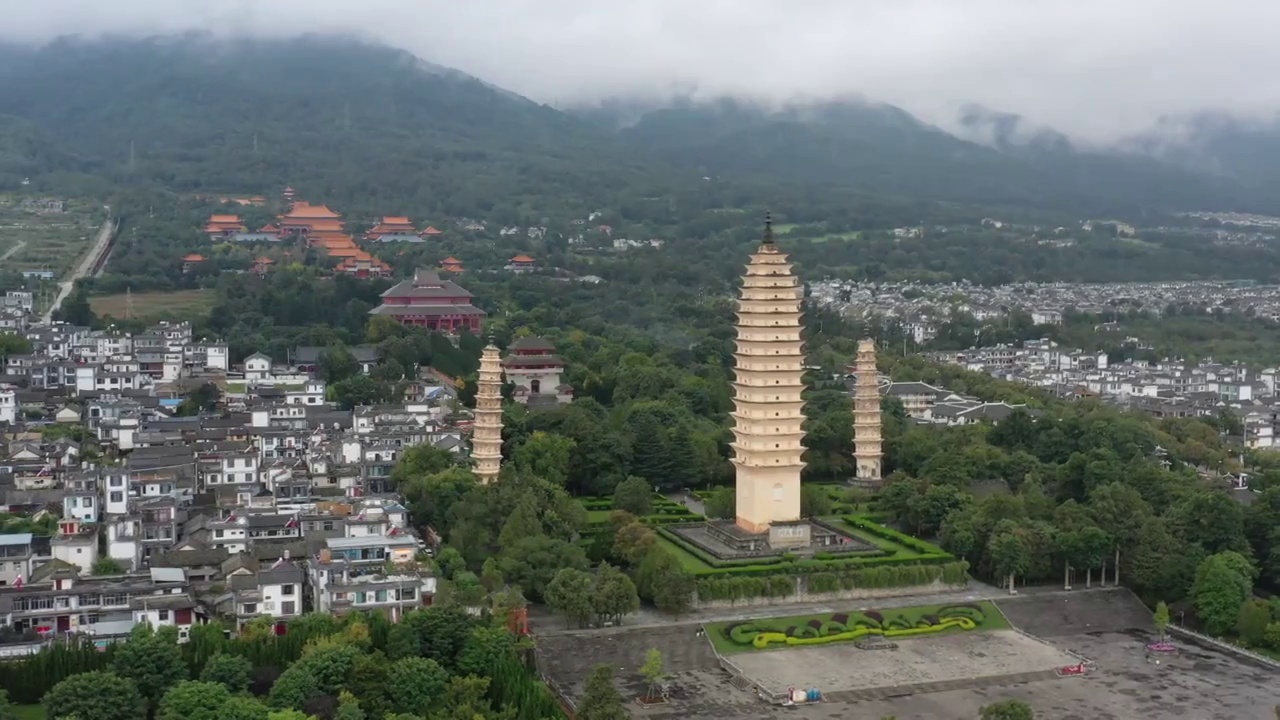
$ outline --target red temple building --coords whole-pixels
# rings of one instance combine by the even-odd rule
[[[461,261],[451,256],[441,261],[440,269],[442,272],[446,272],[454,274],[461,274],[464,270]]]
[[[246,231],[246,227],[243,223],[238,215],[222,214],[215,214],[210,217],[203,230],[211,236],[227,236]]]
[[[366,240],[376,240],[385,236],[417,236],[418,231],[408,217],[396,216],[384,216],[381,221],[365,234]]]
[[[305,201],[299,200],[293,204],[289,211],[280,216],[278,223],[282,234],[309,235],[318,232],[334,232],[341,233],[343,229],[342,216],[323,205],[312,205]]]
[[[184,274],[188,273],[207,259],[203,255],[192,253],[182,257],[182,271]]]
[[[518,273],[526,273],[531,272],[537,269],[536,261],[530,256],[523,254],[519,254],[511,258],[505,269]]]
[[[352,247],[353,248],[335,248],[327,251],[328,256],[341,259],[334,272],[346,274],[359,278],[386,277],[390,276],[392,271],[389,265],[361,249]]]
[[[472,294],[451,281],[442,279],[436,270],[418,269],[412,279],[402,281],[382,294],[382,305],[369,314],[391,316],[403,325],[445,332],[457,332],[464,329],[476,334],[481,330],[485,313],[472,305]]]
[[[261,256],[255,260],[251,271],[261,276],[265,276],[276,262],[272,259],[265,256]]]
[[[442,235],[444,232],[432,226],[428,226],[422,233],[423,236],[433,236],[431,237]]]

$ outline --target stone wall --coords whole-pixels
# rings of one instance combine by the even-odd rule
[[[924,585],[884,588],[856,588],[831,592],[811,593],[806,590],[806,576],[796,576],[796,591],[790,595],[779,597],[758,597],[727,600],[702,601],[694,594],[693,607],[699,609],[762,607],[778,605],[790,605],[803,603],[818,604],[837,601],[875,599],[880,598],[928,594],[964,590],[968,583],[956,584],[949,584],[939,580]]]

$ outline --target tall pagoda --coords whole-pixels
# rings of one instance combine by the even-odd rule
[[[746,267],[738,305],[736,328],[734,422],[733,462],[736,473],[736,526],[749,533],[766,533],[774,523],[794,523],[800,519],[800,478],[803,467],[803,354],[801,327],[803,290],[785,254],[775,245],[770,218],[766,216],[763,240]]]
[[[876,363],[876,350],[874,341],[868,337],[859,342],[855,365],[856,380],[853,403],[856,478],[861,482],[878,484],[881,480],[882,465],[881,402]]]
[[[502,428],[502,373],[501,362],[498,348],[491,341],[483,350],[478,378],[475,417],[472,441],[472,456],[475,461],[475,473],[481,483],[489,483],[497,480],[501,462]]]

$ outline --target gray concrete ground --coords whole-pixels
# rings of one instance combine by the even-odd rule
[[[976,631],[933,638],[896,639],[897,649],[864,650],[851,643],[734,654],[730,660],[746,674],[774,693],[788,689],[817,687],[823,694],[921,684],[937,683],[970,678],[986,678],[1050,670],[1077,663],[1076,659],[1053,646],[1012,630],[987,632]]]
[[[1149,613],[1125,590],[1035,594],[1001,600],[997,603],[1015,625],[1063,651],[1069,650],[1094,660],[1097,668],[1087,676],[1011,682],[977,680],[982,664],[974,665],[970,687],[874,699],[855,693],[835,692],[833,701],[790,709],[764,704],[753,695],[730,684],[727,673],[720,669],[708,642],[689,625],[652,626],[583,633],[539,634],[537,639],[543,670],[572,696],[580,696],[584,679],[596,662],[613,664],[624,696],[640,696],[646,686],[637,671],[648,648],[657,647],[666,657],[674,688],[672,702],[647,709],[632,705],[632,716],[649,720],[762,720],[785,717],[807,720],[875,720],[892,714],[900,720],[975,719],[981,706],[1010,697],[1025,700],[1035,708],[1038,720],[1138,720],[1174,718],[1189,720],[1247,720],[1272,717],[1273,706],[1280,704],[1280,677],[1273,671],[1219,650],[1175,640],[1181,651],[1157,665],[1147,659],[1142,646],[1153,637]],[[829,675],[833,684],[845,676],[871,679],[881,672],[865,660],[860,668],[848,656],[813,657],[802,661]],[[924,673],[930,662],[956,667],[958,656],[942,642],[1003,633],[983,633],[910,641],[922,643],[917,659]],[[734,663],[747,655],[786,658],[784,666],[801,662],[778,653],[806,653],[810,650],[780,650],[733,655]],[[804,608],[768,608],[745,616],[800,614],[812,611]],[[876,658],[876,664],[897,664],[884,656],[900,651],[848,651]],[[914,604],[946,602],[946,598],[916,597]]]

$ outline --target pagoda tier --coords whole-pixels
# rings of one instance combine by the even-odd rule
[[[876,352],[873,339],[864,339],[859,342],[855,364],[856,380],[853,399],[853,406],[856,478],[875,483],[881,481],[882,469],[881,401],[876,365]]]
[[[803,291],[786,256],[774,244],[770,225],[766,222],[765,240],[751,256],[744,275],[737,308],[734,397],[733,460],[736,475],[737,525],[750,532],[765,532],[774,523],[800,519],[800,473],[804,466],[803,389],[804,356],[801,335],[801,306]]]
[[[472,441],[472,456],[475,462],[475,472],[481,483],[490,483],[498,478],[501,462],[502,428],[502,370],[498,348],[491,343],[483,351],[479,370],[476,400],[476,407]]]

